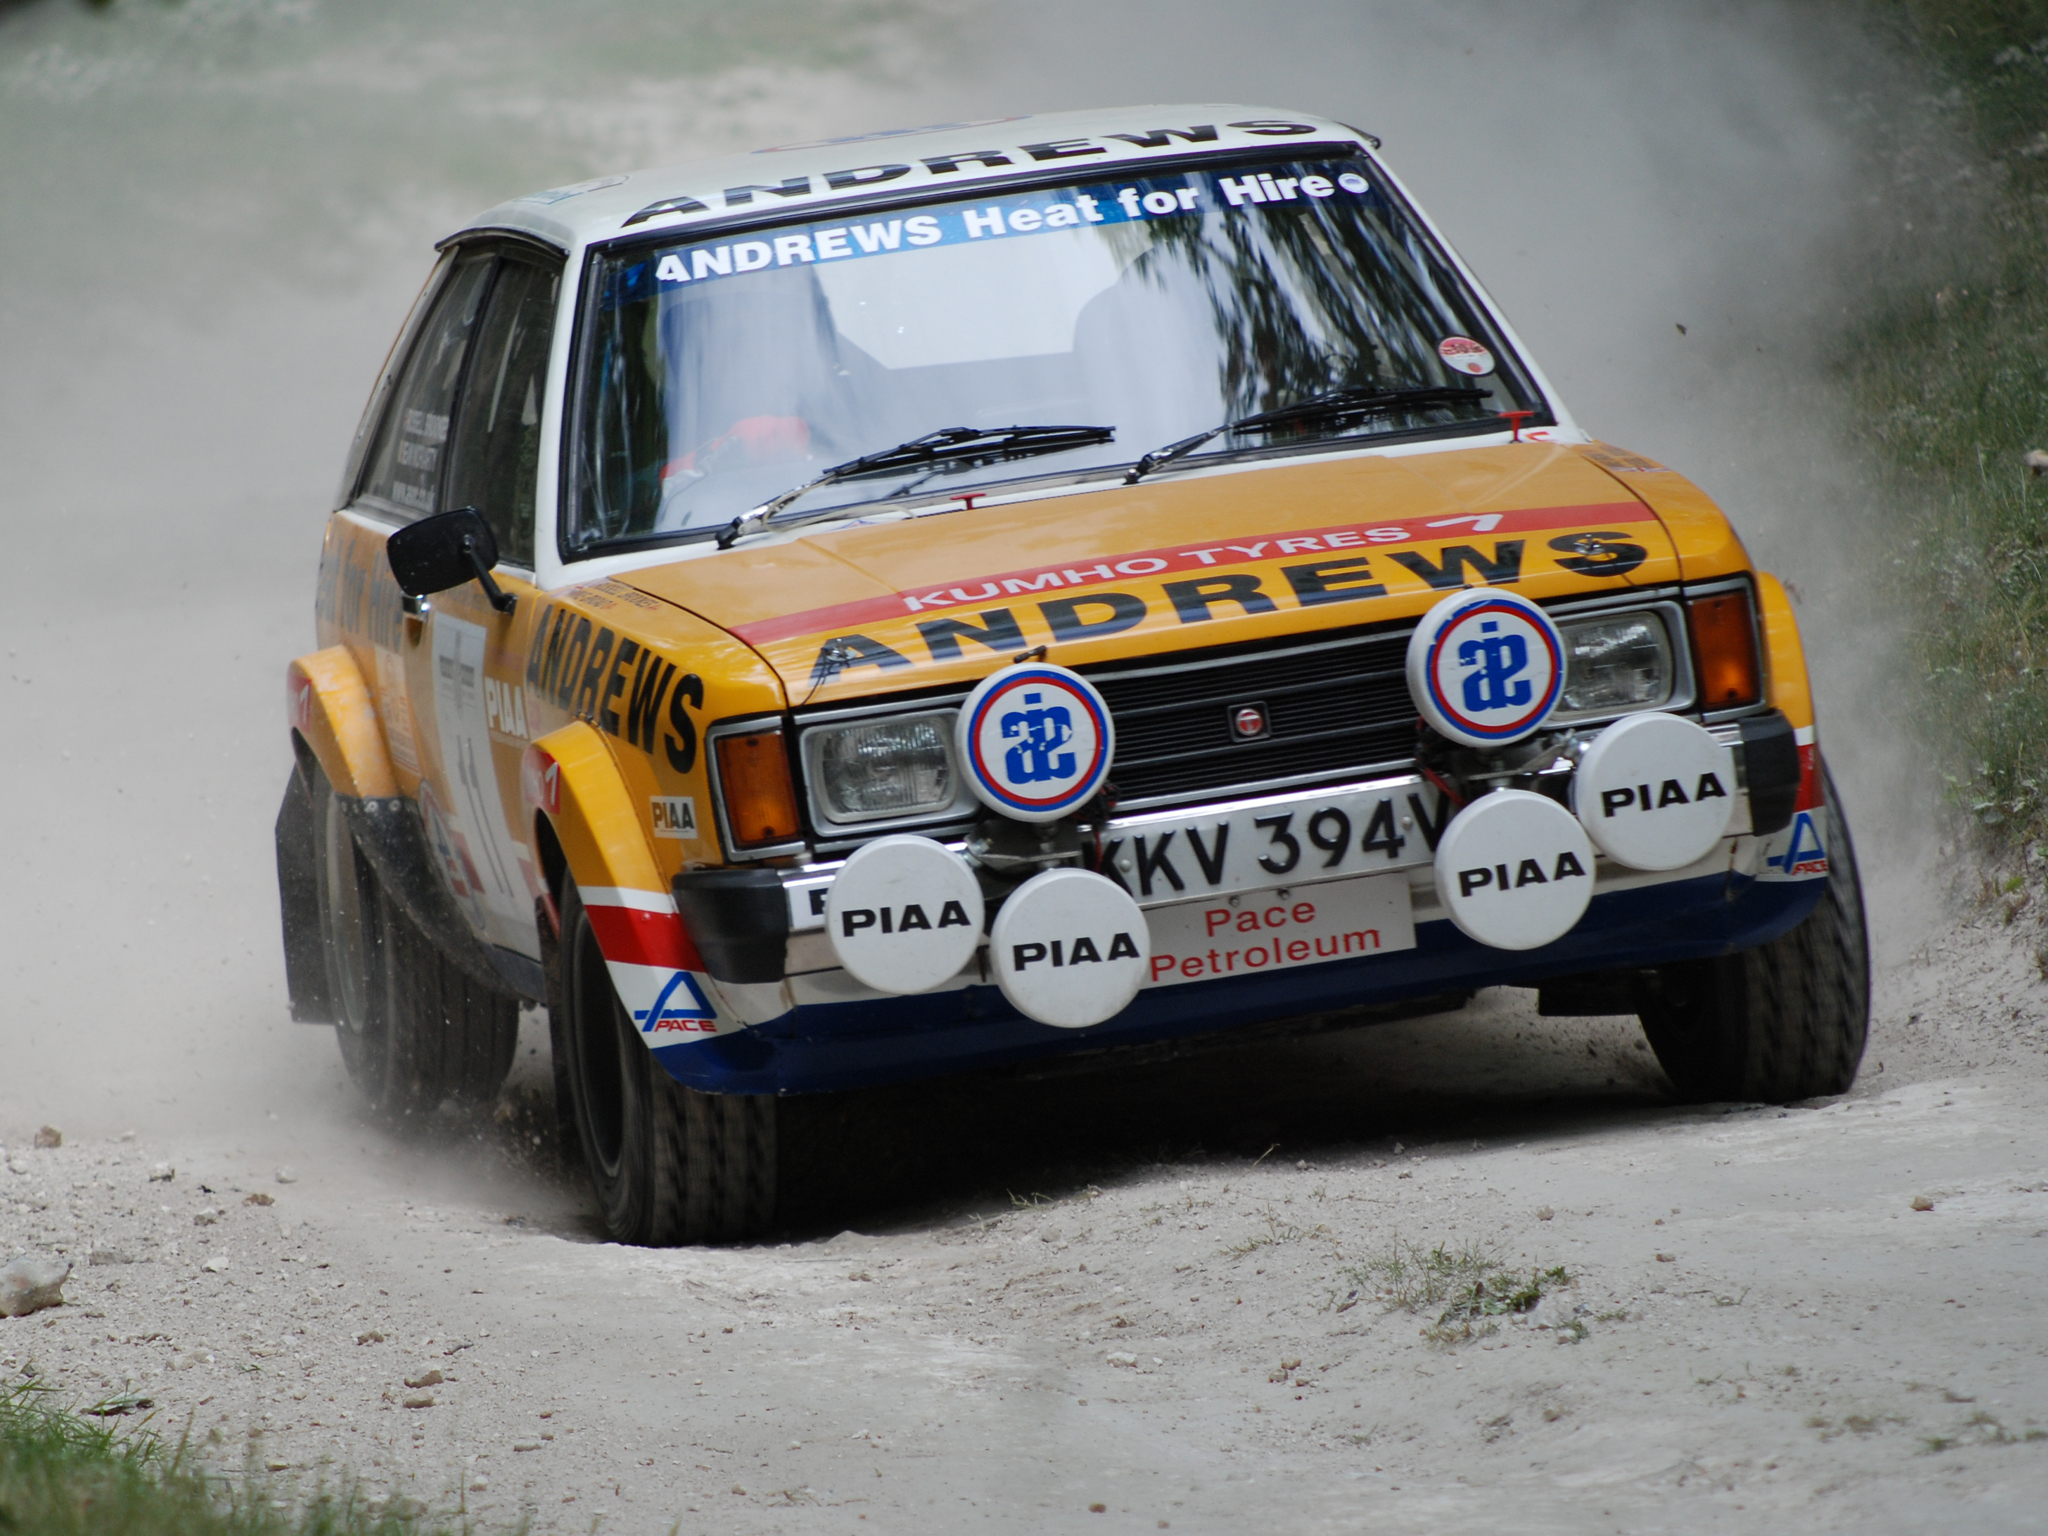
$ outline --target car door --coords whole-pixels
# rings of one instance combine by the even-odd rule
[[[488,942],[537,958],[534,904],[542,885],[516,809],[519,759],[528,735],[522,691],[524,642],[537,608],[531,584],[535,496],[541,459],[540,426],[561,270],[558,259],[502,245],[460,253],[398,379],[369,453],[355,506],[384,528],[450,507],[476,506],[491,524],[500,546],[499,582],[517,603],[510,615],[497,612],[474,583],[405,609],[377,550],[372,612],[387,585],[404,618],[375,630],[376,690],[396,768],[418,777],[417,794],[429,849],[473,929]]]
[[[494,611],[478,585],[437,596],[432,623],[432,684],[440,773],[431,779],[478,909],[472,916],[496,943],[539,957],[533,904],[544,889],[519,807],[520,759],[529,738],[523,690],[525,645],[539,607],[531,582],[542,412],[562,265],[513,250],[501,253],[463,379],[454,415],[444,506],[475,506],[492,526],[500,552],[502,585],[520,601],[511,615]]]

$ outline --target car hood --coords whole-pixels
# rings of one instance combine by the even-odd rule
[[[1675,583],[1680,571],[1671,540],[1651,509],[1578,449],[1538,442],[1475,449],[1323,459],[1020,499],[819,531],[643,568],[615,579],[700,616],[749,644],[775,668],[795,705],[933,687],[970,685],[1019,653],[1044,644],[1049,660],[1066,666],[1420,616],[1447,591],[1482,582],[1507,585],[1537,600]]]

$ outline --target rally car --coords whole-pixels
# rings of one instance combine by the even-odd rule
[[[1681,1096],[1783,1100],[1845,1090],[1864,1049],[1868,965],[1855,859],[1823,766],[1793,610],[1712,502],[1679,473],[1582,432],[1492,302],[1359,130],[1311,115],[1226,105],[983,120],[813,143],[557,188],[503,203],[447,239],[364,414],[324,537],[313,650],[286,674],[294,768],[276,830],[292,1011],[335,1026],[349,1074],[390,1115],[493,1094],[508,1071],[522,1003],[546,1006],[560,1093],[612,1234],[650,1245],[740,1237],[773,1224],[788,1195],[779,1139],[787,1097],[1295,1021],[1360,1020],[1455,1007],[1481,986],[1535,987],[1545,1014],[1635,1014]]]

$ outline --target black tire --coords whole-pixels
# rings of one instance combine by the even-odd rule
[[[1831,867],[1820,903],[1797,927],[1765,945],[1734,955],[1658,968],[1654,1000],[1639,1015],[1649,1043],[1682,1100],[1692,1102],[1732,1101],[1782,1103],[1846,1092],[1853,1083],[1866,1045],[1870,992],[1867,932],[1856,857],[1834,784],[1828,779],[1822,820]]]
[[[409,920],[394,911],[386,924],[393,941],[394,984],[404,991],[403,1006],[412,1027],[411,1067],[422,1090],[470,1104],[491,1103],[509,1074],[517,1050],[519,999],[483,986],[454,963]]]
[[[430,1112],[449,1096],[480,1102],[494,1096],[509,1072],[517,1046],[518,1000],[482,986],[448,961],[391,899],[352,836],[342,804],[317,768],[313,772],[314,861],[321,932],[339,1047],[348,1074],[376,1112],[398,1119]]]
[[[647,1247],[745,1240],[762,1234],[775,1218],[778,1186],[778,1101],[771,1096],[706,1094],[682,1087],[658,1065],[617,998],[589,916],[572,881],[564,881],[558,956],[562,1043],[572,1117],[607,1232],[614,1240]]]

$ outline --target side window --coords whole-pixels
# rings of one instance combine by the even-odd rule
[[[482,255],[459,260],[432,313],[421,329],[390,402],[369,456],[360,492],[419,515],[441,510],[440,487],[455,395],[493,258]]]
[[[360,418],[345,461],[335,505],[345,506],[355,498],[376,429],[383,419],[385,407],[397,384],[396,374],[410,351],[412,338],[420,331],[456,259],[453,251],[441,252],[384,359]]]
[[[523,566],[533,564],[534,504],[540,454],[540,422],[561,272],[511,257],[502,264],[478,335],[457,420],[445,505],[452,507],[475,505],[485,516],[497,537],[501,558]]]

